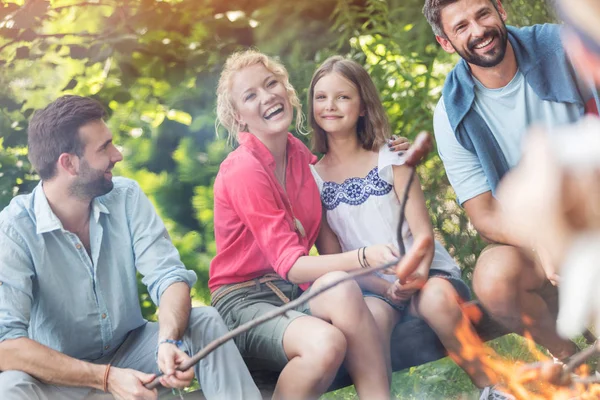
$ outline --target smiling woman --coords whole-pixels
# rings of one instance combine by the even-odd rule
[[[231,330],[297,297],[305,290],[322,286],[361,266],[357,251],[316,257],[308,255],[320,232],[321,208],[319,192],[308,166],[317,160],[304,144],[287,131],[297,110],[296,125],[300,131],[303,119],[299,100],[283,65],[260,53],[252,50],[231,55],[223,69],[218,87],[217,112],[219,121],[240,144],[221,165],[214,187],[215,236],[218,253],[211,263],[209,285],[212,295],[212,303],[220,312]],[[316,398],[326,391],[344,360],[360,397],[372,399],[390,399],[389,386],[386,375],[386,365],[375,322],[368,310],[360,289],[353,280],[339,285],[283,316],[269,321],[236,338],[236,343],[251,369],[281,371],[274,394],[274,398]],[[369,246],[362,255],[371,266],[395,260],[396,252],[390,245]]]

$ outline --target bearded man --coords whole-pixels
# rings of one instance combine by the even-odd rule
[[[217,349],[195,367],[182,372],[176,368],[211,341],[227,332],[226,325],[213,307],[191,308],[190,291],[196,280],[196,273],[185,268],[162,222],[148,199],[134,180],[112,176],[113,166],[123,159],[104,120],[105,110],[96,100],[77,96],[63,96],[35,113],[29,125],[28,136],[29,159],[42,180],[31,194],[17,196],[0,214],[0,380],[0,398],[4,400],[27,399],[82,399],[96,392],[106,392],[118,399],[157,399],[157,391],[144,387],[162,371],[161,384],[168,388],[188,387],[196,374],[206,398],[259,399],[260,395],[234,343],[230,342]],[[137,287],[138,271],[152,299],[159,308],[158,323],[146,321],[142,316]]]
[[[549,24],[517,28],[505,25],[507,14],[499,0],[426,0],[423,11],[443,49],[449,53],[458,53],[461,59],[447,77],[440,100],[434,113],[434,128],[439,154],[443,162],[450,182],[475,229],[490,243],[479,256],[474,273],[473,288],[482,304],[494,318],[515,333],[530,332],[536,341],[550,350],[555,357],[563,359],[577,350],[573,343],[560,337],[555,331],[558,300],[556,267],[545,257],[546,250],[535,241],[535,235],[524,238],[514,234],[510,225],[504,223],[500,204],[495,197],[498,184],[506,172],[517,164],[521,157],[521,144],[527,130],[532,124],[555,127],[578,121],[593,102],[591,87],[574,72],[561,43],[561,26]]]

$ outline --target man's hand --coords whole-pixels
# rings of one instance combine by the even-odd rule
[[[546,275],[546,276],[553,286],[558,286],[559,282],[560,282],[560,278],[558,274],[558,269],[556,263],[552,262],[552,261],[548,253],[545,249],[541,247],[537,247],[535,251],[538,257],[538,260]]]
[[[135,370],[112,367],[111,366],[108,377],[108,391],[118,400],[156,400],[158,396],[156,389],[152,390],[147,389],[144,385],[153,381],[156,375],[152,374],[146,374]]]
[[[182,363],[190,358],[187,354],[179,349],[176,345],[169,343],[164,343],[159,345],[158,354],[158,366],[164,375],[160,377],[160,382],[164,387],[181,389],[190,386],[194,377],[193,367],[183,372],[176,369]]]

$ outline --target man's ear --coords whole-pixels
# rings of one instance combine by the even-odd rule
[[[436,35],[436,40],[446,52],[451,53],[451,54],[456,52],[456,51],[452,45],[449,40],[441,36]]]
[[[59,157],[57,164],[58,168],[66,171],[69,175],[74,176],[78,174],[79,170],[80,158],[74,154],[66,153],[62,153]]]
[[[497,9],[500,16],[504,22],[507,20],[507,14],[500,0],[496,0],[497,5]]]

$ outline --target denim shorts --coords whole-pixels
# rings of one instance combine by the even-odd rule
[[[471,298],[471,292],[467,284],[462,279],[451,274],[445,271],[437,270],[434,269],[429,271],[428,278],[436,277],[445,279],[451,283],[459,296],[464,301],[469,301]],[[363,289],[363,297],[375,297],[385,302],[397,311],[404,315],[409,304],[410,304],[410,300],[409,300],[402,304],[395,304],[383,296]]]

